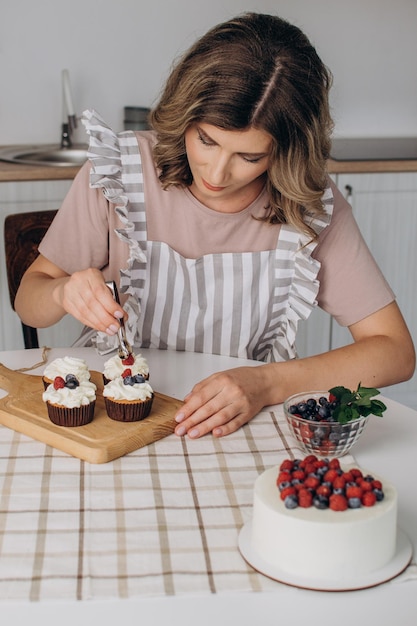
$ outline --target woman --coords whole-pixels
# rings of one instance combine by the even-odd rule
[[[83,120],[90,137],[90,162],[82,168],[40,248],[40,254],[23,278],[14,306],[25,323],[39,327],[52,325],[68,312],[88,327],[79,345],[95,344],[101,352],[114,348],[119,318],[126,316],[130,340],[139,347],[207,352],[264,360],[262,367],[242,367],[214,374],[195,386],[176,415],[176,434],[225,436],[250,420],[264,406],[281,402],[288,396],[301,390],[344,385],[386,386],[411,378],[416,363],[413,344],[392,292],[372,258],[356,226],[350,208],[325,173],[332,128],[328,102],[330,74],[301,30],[274,16],[249,13],[213,28],[181,58],[172,72],[151,118],[153,131],[115,135],[95,112],[86,112]],[[349,328],[355,343],[320,355],[298,359],[295,344],[298,320],[307,318],[316,303]],[[113,300],[105,280],[116,280],[124,297],[124,312]]]

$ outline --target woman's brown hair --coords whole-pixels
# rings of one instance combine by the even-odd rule
[[[299,28],[276,16],[254,13],[246,13],[213,28],[190,48],[177,63],[170,74],[158,103],[151,113],[150,121],[158,136],[154,154],[163,188],[173,185],[188,186],[193,182],[185,150],[184,133],[190,125],[202,121],[226,130],[234,130],[252,127],[265,131],[273,138],[267,181],[270,203],[265,219],[273,223],[288,223],[315,236],[308,224],[308,217],[323,214],[322,194],[327,184],[326,167],[333,125],[329,109],[328,94],[331,83],[331,74],[322,62],[308,39]]]

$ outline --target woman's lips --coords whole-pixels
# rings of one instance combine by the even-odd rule
[[[221,191],[226,187],[216,186],[210,185],[208,182],[203,179],[202,180],[202,181],[205,187],[211,191]]]

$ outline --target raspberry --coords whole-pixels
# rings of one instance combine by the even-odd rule
[[[299,429],[300,427],[300,435],[303,441],[307,441],[307,444],[312,437],[313,437],[313,433],[311,432],[310,427],[308,424],[300,424]]]
[[[348,486],[346,489],[346,496],[348,499],[353,498],[361,498],[363,494],[363,489],[359,486]]]
[[[323,478],[324,481],[327,482],[333,483],[334,481],[339,475],[336,469],[329,469],[325,474]]]
[[[381,481],[377,480],[373,480],[371,484],[372,484],[372,488],[375,489],[382,490],[382,485]]]
[[[300,469],[296,470],[292,473],[292,478],[298,480],[302,481],[304,480],[306,475],[304,471]]]
[[[328,499],[332,492],[332,491],[331,487],[326,485],[321,484],[316,490],[316,494],[319,496],[322,496]]]
[[[354,480],[357,480],[358,478],[362,478],[363,475],[362,474],[361,470],[358,469],[360,468],[351,468],[349,471],[349,473],[353,476]]]
[[[366,492],[371,492],[373,488],[371,483],[365,480],[361,480],[361,481],[362,482],[358,483],[365,493]]]
[[[304,508],[308,508],[312,506],[313,498],[312,493],[307,489],[300,489],[298,493],[298,503],[300,507]]]
[[[53,382],[54,389],[60,389],[65,387],[66,385],[65,380],[60,376],[56,376]]]
[[[363,506],[367,506],[369,507],[374,506],[377,500],[376,494],[372,491],[366,491],[363,495],[361,501],[363,505]]]
[[[124,370],[121,375],[123,377],[121,378],[126,378],[128,376],[132,376],[132,372],[130,368],[128,368]]]
[[[279,466],[280,471],[292,471],[294,464],[290,459],[286,459],[281,463],[280,468]]]
[[[333,469],[337,470],[340,469],[340,461],[336,458],[329,460],[329,469]]]
[[[344,489],[346,484],[346,480],[342,477],[344,476],[338,476],[334,479],[333,484],[333,488],[336,489]]]
[[[122,360],[122,364],[125,365],[129,366],[134,364],[135,360],[135,359],[133,354],[130,354],[127,358],[123,359]]]
[[[290,486],[284,489],[280,492],[280,496],[282,500],[285,500],[286,497],[290,495],[296,495],[296,489],[292,486]]]
[[[304,482],[304,486],[307,488],[316,489],[320,484],[320,480],[317,478],[313,476],[308,476]]]
[[[332,494],[329,499],[329,508],[334,511],[343,511],[347,509],[348,507],[348,503],[346,498],[342,495],[336,494]]]
[[[280,483],[290,481],[291,477],[290,473],[282,471],[283,472],[280,472],[277,478],[276,484],[279,485]]]
[[[311,464],[309,463],[315,464],[318,460],[316,456],[312,454],[310,454],[304,458],[303,464]]]

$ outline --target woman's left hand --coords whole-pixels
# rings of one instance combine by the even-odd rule
[[[183,405],[174,418],[179,423],[174,432],[180,436],[187,434],[191,438],[197,438],[211,432],[216,438],[232,433],[246,423],[260,411],[265,404],[264,381],[264,367],[260,366],[241,367],[214,374],[195,385],[192,390],[186,397]]]

